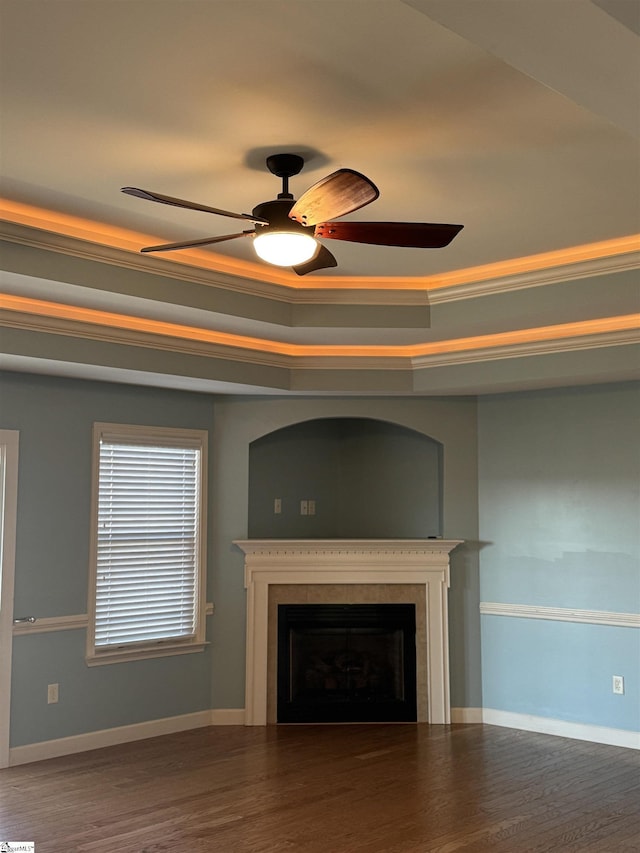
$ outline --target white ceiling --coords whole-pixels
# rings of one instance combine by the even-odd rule
[[[132,185],[243,213],[276,195],[281,186],[263,165],[267,154],[292,150],[308,159],[304,172],[290,182],[295,195],[337,167],[350,167],[366,174],[380,187],[380,199],[352,215],[354,219],[463,223],[465,228],[446,250],[423,250],[365,246],[333,241],[339,268],[318,273],[319,285],[338,276],[393,276],[398,282],[628,235],[640,231],[640,49],[640,3],[630,0],[228,0],[1,0],[1,193],[5,198],[151,235],[159,242],[202,237],[239,231],[235,220],[163,206],[120,194],[120,186]],[[377,330],[377,334],[328,326],[296,330],[297,340],[359,342],[373,339],[396,343],[443,337],[442,329]],[[267,334],[255,318],[209,313],[205,325],[246,333]],[[206,250],[217,256],[254,260],[250,241],[237,240]],[[22,292],[40,292],[47,282],[33,279]],[[467,320],[450,333],[474,334],[473,323]],[[147,305],[150,315],[163,316],[163,302]],[[84,296],[58,290],[59,298],[82,302]]]

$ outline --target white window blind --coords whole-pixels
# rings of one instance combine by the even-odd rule
[[[201,596],[201,474],[203,449],[193,440],[181,444],[177,438],[166,442],[152,438],[111,438],[102,434],[99,441],[97,496],[97,515],[93,643],[95,656],[116,649],[187,643],[200,640]]]

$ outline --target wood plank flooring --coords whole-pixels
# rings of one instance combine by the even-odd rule
[[[488,726],[401,725],[226,727],[201,729],[0,771],[0,840],[35,841],[35,853],[156,853],[160,851],[194,853],[492,853],[559,851],[566,853],[624,853],[640,850],[640,754],[634,751]]]

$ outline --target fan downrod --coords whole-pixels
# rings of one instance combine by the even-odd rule
[[[278,194],[277,198],[283,200],[293,200],[293,196],[289,191],[289,178],[299,173],[304,165],[304,159],[299,155],[287,153],[270,155],[266,160],[267,167],[271,173],[282,179],[282,192]]]

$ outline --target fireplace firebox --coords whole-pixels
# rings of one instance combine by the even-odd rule
[[[278,723],[329,722],[411,722],[417,719],[416,696],[416,609],[414,604],[279,604],[278,609],[277,718]]]

